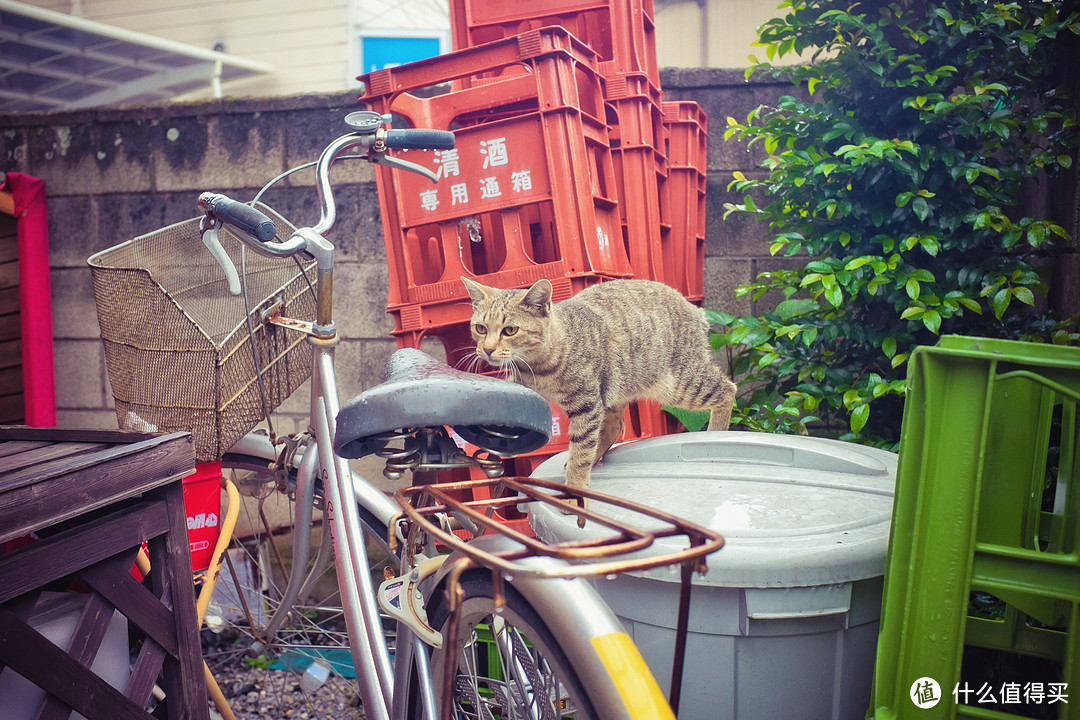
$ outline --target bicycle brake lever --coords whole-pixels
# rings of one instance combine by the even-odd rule
[[[413,172],[424,176],[431,180],[433,183],[438,181],[438,175],[429,169],[418,164],[395,157],[389,156],[379,152],[372,152],[370,155],[371,162],[384,165],[393,168]]]
[[[222,246],[218,237],[218,232],[223,223],[219,220],[213,219],[205,215],[200,222],[200,233],[202,241],[218,263],[226,276],[230,294],[236,296],[241,295],[241,287],[238,273],[233,262]]]

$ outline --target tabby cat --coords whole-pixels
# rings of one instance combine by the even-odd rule
[[[615,280],[591,286],[566,301],[552,303],[552,284],[544,278],[527,290],[498,290],[462,277],[472,299],[473,313],[471,329],[477,356],[560,406],[569,418],[569,455],[565,470],[568,485],[587,489],[592,466],[601,459],[621,433],[624,410],[629,401],[645,398],[688,410],[711,410],[709,430],[725,430],[729,426],[736,386],[713,362],[704,312],[666,284],[647,280]]]

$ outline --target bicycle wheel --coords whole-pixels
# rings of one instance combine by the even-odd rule
[[[453,688],[453,718],[488,718],[510,720],[520,718],[545,719],[570,718],[577,720],[599,717],[581,679],[545,621],[521,594],[508,584],[505,590],[505,607],[496,608],[491,576],[484,572],[466,573],[460,583],[462,602],[458,617],[456,646],[433,650],[431,657],[432,676],[437,700],[443,696],[446,663],[457,666]],[[428,608],[432,624],[446,637],[451,619],[447,601],[439,591]],[[419,699],[411,699],[412,718],[420,718]]]
[[[222,460],[223,474],[237,486],[241,496],[240,514],[207,618],[207,625],[215,634],[204,633],[204,652],[214,675],[251,677],[241,688],[222,687],[227,696],[258,694],[256,701],[281,713],[336,707],[339,720],[364,717],[357,705],[357,689],[338,587],[329,527],[323,527],[321,508],[322,487],[315,486],[316,506],[310,526],[311,538],[308,557],[293,557],[296,469],[281,473],[270,472],[266,458],[228,453]],[[397,562],[388,545],[385,525],[362,507],[358,508],[375,586],[383,580],[384,567],[397,571]],[[289,580],[295,563],[305,568],[305,582],[290,603]],[[317,663],[308,676],[315,677],[319,668],[329,669],[328,677],[320,687],[304,679],[304,673],[313,663]],[[273,624],[280,609],[279,624]]]

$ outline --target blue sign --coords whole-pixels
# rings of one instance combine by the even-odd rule
[[[363,36],[361,42],[362,73],[367,73],[376,70],[399,65],[436,56],[440,54],[440,40],[436,37],[405,37]]]

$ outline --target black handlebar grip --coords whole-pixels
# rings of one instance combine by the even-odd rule
[[[274,240],[277,231],[275,223],[266,215],[254,207],[231,199],[224,195],[209,193],[204,193],[199,199],[199,206],[209,211],[224,222],[228,223],[264,243]]]
[[[455,144],[455,137],[453,132],[442,130],[414,128],[410,129],[391,129],[386,132],[386,147],[406,149],[452,149]]]

